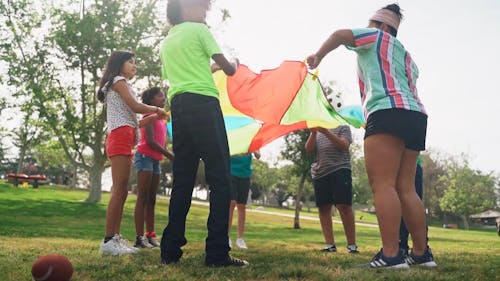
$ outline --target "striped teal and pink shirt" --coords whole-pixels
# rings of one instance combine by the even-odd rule
[[[362,102],[366,118],[372,113],[379,110],[395,108],[417,111],[426,114],[425,109],[418,96],[416,85],[416,81],[419,73],[416,65],[409,54],[399,40],[390,34],[374,28],[363,28],[359,29],[352,29],[355,40],[355,47],[346,47],[357,53],[359,84]]]

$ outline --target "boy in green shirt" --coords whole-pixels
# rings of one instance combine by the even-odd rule
[[[183,254],[181,247],[187,243],[185,236],[186,217],[190,207],[193,188],[200,158],[204,161],[206,178],[210,186],[210,211],[207,224],[208,232],[205,251],[205,265],[211,267],[235,266],[239,267],[247,265],[247,261],[229,257],[228,234],[228,226],[230,195],[230,158],[226,132],[218,97],[218,92],[212,77],[212,71],[216,69],[210,65],[211,58],[228,75],[233,75],[237,68],[225,58],[205,23],[206,14],[210,6],[210,0],[168,0],[167,15],[169,21],[173,26],[162,43],[160,51],[163,78],[169,81],[168,99],[171,105],[174,161],[173,166],[173,185],[169,208],[169,222],[163,233],[161,244],[161,259],[163,264],[177,263]]]

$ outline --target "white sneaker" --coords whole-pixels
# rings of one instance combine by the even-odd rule
[[[140,250],[139,249],[132,246],[131,246],[129,242],[119,234],[117,234],[119,238],[119,242],[124,248],[128,249],[134,253],[136,253]]]
[[[228,241],[229,248],[232,248],[232,242],[230,237]]]
[[[130,249],[123,246],[120,242],[120,236],[118,235],[114,235],[110,241],[106,242],[102,241],[100,248],[100,253],[110,255],[118,255],[131,254],[136,253]]]
[[[160,247],[160,243],[158,241],[156,237],[146,236],[147,239],[149,244],[154,248],[159,247]]]
[[[248,249],[248,248],[244,240],[242,239],[244,238],[237,238],[236,242],[236,246],[242,249]]]

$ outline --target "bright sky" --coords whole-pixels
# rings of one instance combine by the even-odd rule
[[[500,119],[500,91],[496,82],[500,74],[500,0],[455,1],[449,0],[430,1],[398,0],[405,17],[400,26],[398,38],[412,55],[420,70],[420,77],[417,84],[420,96],[429,114],[427,138],[427,148],[455,155],[465,153],[469,155],[472,167],[488,172],[493,171],[500,173],[499,161]],[[212,8],[208,21],[218,41],[228,54],[236,57],[255,71],[278,66],[284,60],[302,60],[311,53],[315,52],[322,42],[336,29],[345,28],[365,27],[374,11],[393,2],[374,0],[367,1],[355,0],[254,0],[250,1],[216,0]],[[359,104],[355,54],[341,47],[325,57],[320,67],[319,77],[323,82],[333,80],[344,93],[345,104]],[[275,141],[262,150],[269,159],[277,154],[283,141]],[[220,24],[219,8],[228,9],[232,17],[227,22]],[[361,142],[362,131],[356,131],[357,141]]]
[[[500,173],[500,150],[497,145],[500,139],[500,91],[496,81],[500,75],[500,0],[482,0],[468,1],[458,0],[420,1],[398,0],[405,17],[400,26],[398,38],[409,51],[419,67],[420,75],[417,85],[420,96],[429,114],[427,138],[427,148],[455,155],[465,153],[469,155],[473,167],[487,172],[492,171]],[[208,21],[218,41],[228,55],[235,56],[255,71],[278,66],[284,60],[301,60],[318,49],[322,42],[336,29],[343,28],[365,27],[370,16],[378,9],[393,2],[376,0],[306,0],[215,0]],[[343,91],[346,104],[359,104],[356,70],[355,54],[341,47],[325,57],[320,67],[319,75],[322,82],[335,81],[338,88]],[[263,148],[264,159],[275,159],[284,141],[278,140]],[[220,23],[220,8],[228,9],[232,17],[224,23]],[[363,131],[358,129],[355,133],[357,143],[361,143]]]

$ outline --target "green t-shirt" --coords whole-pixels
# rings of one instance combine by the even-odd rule
[[[417,159],[417,165],[422,166],[422,159],[420,154]]]
[[[160,48],[160,56],[162,64],[162,78],[168,80],[170,85],[168,96],[170,102],[175,95],[187,92],[211,96],[218,98],[218,92],[213,79],[210,66],[210,60],[213,55],[222,53],[218,45],[206,25],[201,23],[185,22],[180,24],[173,26],[166,37],[163,41]]]

